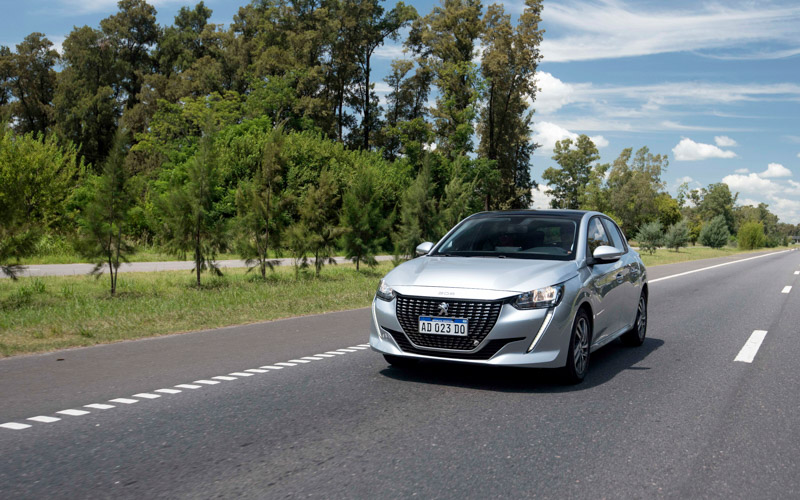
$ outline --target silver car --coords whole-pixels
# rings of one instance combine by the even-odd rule
[[[648,288],[646,270],[638,253],[629,247],[618,225],[603,213],[571,210],[524,210],[480,213],[465,218],[437,243],[421,243],[417,248],[418,257],[393,269],[381,280],[372,307],[370,345],[394,366],[409,366],[422,359],[457,361],[464,363],[562,369],[567,383],[579,383],[586,375],[591,352],[618,338],[628,345],[641,346],[646,336]]]

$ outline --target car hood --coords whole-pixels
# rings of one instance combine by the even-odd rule
[[[577,275],[577,265],[575,261],[560,261],[481,257],[430,257],[426,256],[414,259],[399,266],[389,273],[385,278],[388,285],[393,287],[404,286],[412,286],[446,288],[460,288],[518,292],[520,293],[566,281]]]

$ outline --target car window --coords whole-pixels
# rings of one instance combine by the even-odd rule
[[[608,234],[609,234],[613,243],[613,246],[623,251],[628,251],[623,241],[620,231],[612,221],[608,219],[603,219],[603,222]]]
[[[573,260],[575,255],[577,228],[577,221],[569,218],[534,215],[508,215],[479,217],[465,221],[460,225],[429,255],[436,256],[465,257],[489,257],[554,260]]]
[[[610,246],[610,242],[604,227],[599,217],[595,217],[590,220],[588,227],[587,239],[588,249],[588,254],[592,255],[595,249],[600,246],[606,245]]]

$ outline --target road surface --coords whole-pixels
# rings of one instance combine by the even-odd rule
[[[0,360],[0,498],[409,498],[621,498],[797,498],[800,494],[800,341],[800,251],[786,251],[737,260],[720,259],[650,268],[651,287],[648,338],[641,348],[627,348],[616,342],[593,354],[588,378],[579,386],[563,387],[551,372],[427,363],[408,371],[389,367],[379,355],[365,348],[369,312],[365,309]]]

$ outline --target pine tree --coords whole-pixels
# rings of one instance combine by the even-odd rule
[[[393,221],[383,214],[382,200],[378,196],[376,186],[377,182],[376,173],[368,167],[363,167],[354,177],[350,187],[343,196],[341,224],[345,232],[342,241],[347,258],[355,262],[358,271],[362,262],[373,268],[377,263],[375,256],[388,239],[386,235]]]
[[[337,207],[339,200],[338,187],[332,173],[325,167],[320,174],[318,186],[311,186],[304,197],[299,208],[302,227],[306,229],[307,247],[309,252],[313,254],[315,261],[315,275],[318,277],[324,264],[336,264],[333,257],[336,241],[344,232],[338,225]]]

